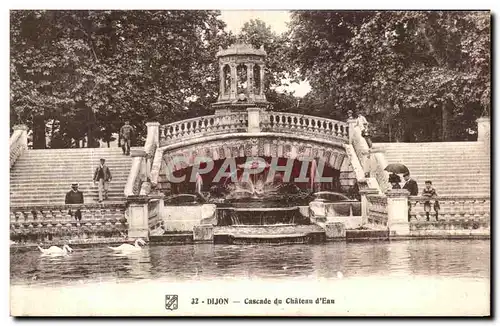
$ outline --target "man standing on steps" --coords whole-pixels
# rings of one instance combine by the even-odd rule
[[[72,183],[71,188],[71,189],[67,194],[66,192],[65,200],[65,204],[82,204],[84,203],[84,199],[83,194],[82,192],[78,190],[78,183]],[[80,209],[78,209],[74,212],[70,209],[68,213],[69,213],[70,216],[74,217],[76,221],[81,221],[82,215]]]
[[[126,155],[130,155],[130,152],[131,140],[134,130],[134,129],[129,123],[129,121],[125,121],[125,125],[120,128],[120,138],[121,138],[123,154]]]
[[[403,189],[405,189],[409,191],[410,192],[409,196],[417,196],[418,194],[418,186],[417,182],[410,177],[410,173],[406,172],[403,176],[405,183],[403,187]],[[409,201],[408,203],[408,222],[410,222],[411,214],[411,205]]]
[[[93,179],[94,183],[98,182],[99,202],[100,204],[103,200],[104,196],[104,199],[108,199],[108,192],[109,182],[111,182],[112,178],[111,173],[109,169],[105,164],[105,159],[101,157],[100,161],[100,165],[96,168]]]

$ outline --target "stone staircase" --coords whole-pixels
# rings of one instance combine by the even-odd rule
[[[490,195],[490,158],[482,142],[440,142],[438,143],[376,143],[373,147],[385,148],[387,163],[401,163],[407,166],[413,179],[417,181],[420,195],[426,180],[431,180],[439,196]]]
[[[98,202],[98,187],[94,186],[92,181],[94,170],[98,166],[100,158],[105,158],[113,178],[109,186],[109,198],[107,202],[125,202],[124,189],[131,167],[132,159],[128,156],[123,155],[121,149],[117,147],[110,148],[53,149],[35,150],[28,150],[17,160],[10,172],[10,206],[53,205],[64,204],[65,195],[70,189],[71,183],[78,182],[79,188],[84,194],[85,204]]]

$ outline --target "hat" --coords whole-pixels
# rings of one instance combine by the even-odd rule
[[[105,159],[104,158],[100,158],[100,161],[105,161]]]
[[[391,174],[390,176],[389,174],[389,181],[390,183],[395,182],[399,183],[400,181],[401,183],[401,180],[399,176],[395,174]]]
[[[77,187],[80,185],[77,183],[73,183],[72,182],[71,187]]]

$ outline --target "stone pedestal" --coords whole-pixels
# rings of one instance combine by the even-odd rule
[[[260,109],[258,108],[249,108],[247,109],[248,115],[248,132],[251,133],[256,133],[260,132]]]
[[[386,192],[387,198],[388,223],[388,227],[392,235],[402,235],[406,236],[410,234],[410,228],[408,220],[408,200],[409,192],[405,189],[391,189]]]
[[[325,222],[326,222],[327,218],[327,214],[326,207],[325,203],[323,201],[315,200],[311,202],[310,202],[309,206],[310,212],[310,218],[312,223]]]
[[[193,240],[196,241],[213,241],[213,225],[198,225],[193,228]]]
[[[349,138],[349,143],[351,144],[352,142],[354,129],[356,125],[357,121],[355,118],[349,118],[347,121],[349,129],[348,128]]]
[[[153,142],[153,144],[158,144],[159,140],[159,131],[160,123],[158,122],[148,122],[146,123],[147,129],[147,141],[150,140],[154,141]]]
[[[378,189],[368,188],[366,189],[359,190],[359,194],[361,195],[361,206],[362,224],[367,224],[368,222],[368,203],[367,196],[370,195],[378,194]]]
[[[477,141],[489,141],[490,131],[490,118],[488,117],[481,117],[476,120],[478,125],[478,136]]]
[[[128,238],[139,238],[148,239],[149,235],[149,227],[148,222],[149,218],[148,209],[148,203],[149,199],[145,196],[130,196],[127,198],[128,202],[127,214],[128,228]]]
[[[346,229],[344,224],[339,222],[326,222],[324,226],[326,238],[329,239],[341,238],[345,238],[346,236]]]

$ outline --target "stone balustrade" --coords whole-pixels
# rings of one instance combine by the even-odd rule
[[[14,131],[10,139],[10,168],[12,168],[17,160],[22,154],[24,151],[28,149],[27,132],[27,127],[23,125],[14,126]]]
[[[349,138],[349,128],[347,123],[325,118],[299,114],[267,111],[261,114],[261,119],[262,131],[267,131],[308,135],[326,139],[340,140],[347,143]]]
[[[221,134],[235,132],[247,132],[248,116],[248,112],[237,112],[235,113],[228,113],[221,115],[213,115],[200,117],[179,121],[161,126],[159,131],[160,141],[161,145],[175,143],[176,141],[189,139],[207,135]]]
[[[120,237],[127,233],[127,221],[124,214],[125,210],[124,203],[108,203],[104,204],[53,205],[19,206],[10,208],[10,225],[11,239],[17,241],[23,242],[32,240],[37,241],[50,240],[57,237],[65,237],[71,239],[83,234],[87,237]],[[70,215],[69,210],[74,212],[80,210],[83,218],[79,221]]]
[[[441,196],[436,199],[431,199],[424,197],[409,197],[409,201],[411,206],[411,216],[413,221],[426,221],[426,214],[424,208],[424,203],[429,200],[431,205],[430,216],[430,220],[435,222],[435,213],[433,208],[435,200],[439,201],[439,220],[490,220],[491,203],[489,197],[483,196]]]
[[[162,145],[167,145],[179,141],[197,137],[236,132],[254,132],[248,129],[249,123],[249,115],[253,114],[259,118],[260,131],[267,132],[289,133],[307,135],[325,139],[338,140],[347,143],[349,136],[348,125],[347,123],[325,118],[289,113],[267,111],[263,111],[256,115],[254,110],[250,108],[247,112],[235,112],[216,115],[206,116],[180,121],[160,126],[160,141]]]
[[[378,195],[366,195],[367,203],[367,223],[376,226],[386,227],[388,224],[388,198],[384,195]]]

